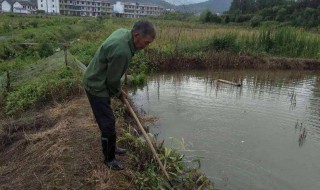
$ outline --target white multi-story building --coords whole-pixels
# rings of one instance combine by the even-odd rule
[[[83,16],[98,16],[103,14],[107,15],[111,15],[113,10],[111,2],[107,0],[60,0],[60,13],[63,15]]]
[[[38,10],[42,10],[46,12],[46,13],[53,14],[60,14],[59,1],[60,0],[37,0]]]
[[[150,4],[142,4],[138,3],[122,2],[118,1],[114,6],[114,10],[113,10],[116,15],[120,17],[133,18],[139,18],[147,16],[159,16],[163,14],[165,10],[162,6]]]
[[[134,18],[138,18],[148,16],[159,16],[163,14],[165,10],[163,7],[157,5],[147,4],[143,4],[124,2],[118,2],[114,5],[108,0],[60,0],[60,14],[64,15],[85,16],[98,16],[103,14],[108,15],[114,15],[118,17]]]

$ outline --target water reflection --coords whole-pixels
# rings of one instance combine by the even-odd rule
[[[320,177],[320,166],[318,162],[320,155],[320,116],[319,112],[320,100],[320,87],[319,74],[310,72],[288,71],[207,71],[203,72],[189,72],[165,74],[156,74],[150,78],[147,85],[142,89],[133,89],[131,94],[136,105],[144,110],[149,114],[158,116],[160,118],[152,132],[159,133],[160,140],[165,139],[169,145],[171,137],[182,139],[192,151],[186,151],[187,156],[192,158],[200,156],[204,158],[202,162],[202,170],[212,179],[216,182],[219,189],[275,189],[284,190],[305,189],[316,190],[320,189],[318,181]],[[217,78],[242,83],[241,87],[224,84],[216,82]]]
[[[303,123],[299,123],[299,120],[297,120],[295,127],[295,131],[297,132],[299,128],[299,136],[298,134],[299,139],[298,140],[300,148],[304,143],[306,141],[307,133],[306,128],[307,127],[303,126]]]
[[[319,101],[320,97],[320,78],[313,73],[309,73],[298,71],[259,71],[259,72],[245,70],[247,71],[224,71],[188,72],[169,74],[159,74],[153,77],[150,83],[145,86],[144,92],[148,103],[150,103],[150,99],[149,88],[156,89],[157,100],[161,101],[161,93],[166,93],[166,90],[162,90],[162,88],[166,88],[167,85],[172,85],[171,91],[172,95],[170,98],[175,102],[179,103],[179,97],[184,88],[187,88],[189,94],[190,98],[198,100],[202,99],[202,96],[212,96],[213,93],[216,98],[227,95],[232,96],[236,99],[241,99],[243,95],[243,91],[245,91],[246,96],[250,96],[253,99],[263,100],[268,98],[274,100],[283,99],[284,95],[288,98],[283,101],[288,101],[288,112],[292,111],[296,108],[297,104],[303,104],[308,103],[307,113],[301,116],[300,120],[305,120],[305,128],[312,127],[313,133],[317,133],[320,134],[319,122],[320,111],[319,109],[320,105]],[[241,87],[234,86],[217,82],[217,79],[221,79],[241,83]],[[302,135],[302,139],[299,134],[299,145],[302,145],[306,138],[306,135]],[[199,84],[204,85],[204,91],[200,93]],[[132,93],[135,95],[138,89],[133,89]]]

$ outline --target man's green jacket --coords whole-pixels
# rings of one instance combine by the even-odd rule
[[[84,75],[83,82],[86,90],[91,94],[95,96],[102,97],[107,97],[109,98],[114,96],[119,97],[121,94],[121,78],[125,72],[129,65],[132,57],[134,55],[135,49],[131,33],[131,31],[124,29],[118,29],[109,36],[103,44],[99,47],[89,65]]]

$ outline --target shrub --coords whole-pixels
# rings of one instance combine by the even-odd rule
[[[132,84],[135,85],[139,86],[144,84],[145,80],[145,74],[143,73],[139,74],[134,74],[133,77]]]
[[[224,23],[227,24],[230,22],[230,16],[228,15],[227,14],[224,18]]]
[[[0,46],[0,59],[6,60],[6,59],[14,57],[15,53],[15,51],[13,47],[8,43],[1,43]]]
[[[44,85],[38,84],[28,84],[24,86],[23,86],[18,90],[9,94],[6,101],[6,110],[7,114],[12,114],[18,112],[20,112],[26,110],[29,106],[33,105],[38,102],[43,101],[45,98],[45,90]]]
[[[148,61],[146,55],[147,54],[142,51],[141,51],[137,53],[136,54],[133,58],[130,67],[131,68],[133,73],[131,74],[138,76],[140,74],[144,74],[148,72],[149,71],[148,64],[149,66]]]
[[[200,173],[199,168],[199,164],[196,166],[192,164],[187,164],[187,162],[198,162],[198,160],[188,161],[173,148],[168,148],[164,147],[162,143],[156,146],[160,161],[166,164],[164,164],[167,171],[171,178],[172,182],[177,182],[172,189],[167,180],[163,175],[159,175],[160,168],[157,162],[153,158],[152,152],[143,138],[134,136],[130,133],[126,133],[120,137],[119,141],[125,141],[125,142],[132,152],[130,155],[131,158],[137,165],[132,166],[136,168],[137,173],[135,173],[136,177],[134,181],[135,185],[137,189],[170,189],[174,190],[183,189],[215,189],[211,183],[208,178]]]
[[[284,8],[282,8],[278,10],[276,18],[277,21],[282,22],[285,20],[287,14],[287,10]]]
[[[213,14],[211,18],[211,22],[216,23],[222,23],[222,18],[216,14]]]
[[[250,20],[252,17],[253,16],[248,14],[246,15],[237,15],[235,19],[235,22],[240,23],[246,22],[250,21]]]
[[[38,26],[38,22],[34,20],[35,21],[33,21],[28,24],[34,28],[37,28]]]
[[[223,51],[227,51],[238,52],[240,48],[237,41],[237,36],[233,34],[229,34],[221,37],[212,38],[214,39],[210,40],[209,44],[207,47],[208,50]]]
[[[41,58],[47,57],[53,54],[54,52],[54,48],[51,44],[47,43],[43,42],[45,43],[40,43],[38,46],[38,51]]]
[[[222,22],[222,18],[217,15],[212,13],[209,9],[205,9],[207,10],[202,11],[199,18],[202,23],[206,23],[211,22],[216,23],[220,23]]]
[[[212,22],[211,21],[211,20],[213,16],[212,12],[208,9],[207,9],[203,11],[202,11],[199,18],[202,23]]]
[[[7,94],[5,105],[5,109],[6,113],[10,115],[20,113],[34,107],[43,105],[52,101],[61,101],[73,94],[73,93],[79,86],[80,82],[79,78],[80,74],[74,74],[74,71],[67,67],[68,68],[63,68],[52,74],[42,76],[32,81],[29,81],[18,86],[11,92]]]
[[[250,20],[251,24],[252,27],[256,27],[260,25],[263,18],[261,18],[263,17],[258,15],[256,16],[255,16]]]

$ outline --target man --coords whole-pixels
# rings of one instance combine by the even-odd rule
[[[137,21],[134,25],[131,31],[124,29],[119,29],[112,33],[100,47],[99,47],[89,65],[84,75],[83,81],[90,104],[101,133],[101,138],[102,148],[105,159],[104,163],[110,168],[114,170],[121,170],[125,168],[115,158],[115,154],[124,154],[127,150],[116,147],[115,117],[110,106],[110,97],[118,97],[123,102],[127,97],[126,93],[121,88],[121,78],[127,69],[130,63],[132,57],[136,51],[146,48],[155,38],[156,34],[153,24],[147,21]]]

